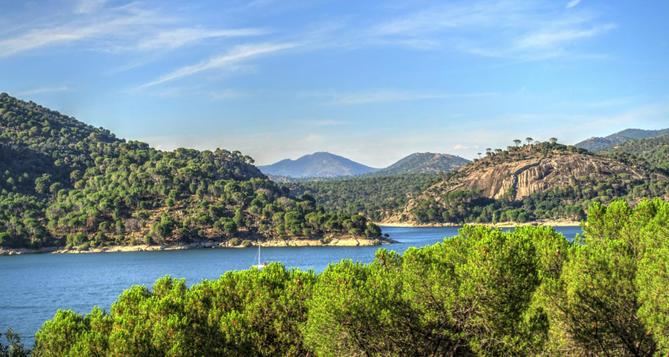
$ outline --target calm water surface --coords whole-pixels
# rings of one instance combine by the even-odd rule
[[[215,279],[226,271],[246,269],[255,263],[257,249],[203,249],[180,251],[113,253],[90,254],[44,254],[13,256],[0,256],[0,332],[12,327],[22,338],[27,345],[32,345],[34,334],[45,320],[50,319],[59,308],[71,309],[83,313],[90,311],[93,306],[97,305],[107,309],[121,292],[132,285],[139,284],[150,286],[157,278],[167,275],[186,279],[188,285],[206,279]],[[346,259],[362,262],[371,262],[378,247],[298,247],[294,248],[266,248],[262,250],[263,261],[281,262],[287,267],[322,271],[328,264]],[[383,232],[388,234],[399,243],[384,247],[401,253],[410,247],[418,247],[431,244],[457,234],[457,228],[398,228],[384,227]],[[555,227],[570,240],[582,230],[578,227]]]

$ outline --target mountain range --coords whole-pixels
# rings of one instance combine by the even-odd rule
[[[635,140],[651,138],[669,135],[669,127],[668,129],[654,130],[632,129],[626,129],[616,133],[603,137],[593,137],[580,142],[574,145],[579,148],[585,149],[592,152],[598,152],[614,148],[616,146],[632,140]]]
[[[266,175],[276,178],[295,178],[299,179],[318,178],[330,178],[369,175],[389,176],[396,175],[434,173],[446,173],[458,168],[470,162],[462,157],[447,154],[433,153],[415,153],[401,159],[388,167],[380,169],[367,166],[338,155],[326,152],[317,152],[312,154],[303,156],[295,160],[285,159],[273,164],[257,167]]]
[[[349,177],[368,175],[390,176],[407,174],[446,173],[454,171],[470,162],[466,159],[458,156],[440,153],[421,152],[411,154],[399,160],[395,163],[385,168],[374,168],[338,155],[327,152],[318,152],[311,154],[305,155],[295,160],[289,159],[282,160],[273,164],[258,167],[264,174],[281,181],[289,181],[293,179],[315,179]],[[635,129],[631,128],[603,137],[594,137],[581,141],[573,146],[595,153],[602,152],[613,149],[622,144],[632,141],[661,137],[669,134],[669,129],[651,130]]]
[[[252,165],[253,160],[237,151],[179,149],[172,151],[160,151],[145,143],[120,139],[108,130],[96,128],[31,102],[22,101],[3,93],[0,97],[0,247],[102,247],[114,245],[163,244],[203,241],[219,242],[240,239],[287,239],[318,238],[346,234],[376,238],[380,231],[359,213],[374,213],[374,219],[392,217],[395,222],[438,223],[521,221],[555,218],[581,218],[592,201],[607,203],[619,197],[633,202],[650,197],[669,197],[669,159],[669,130],[625,130],[600,139],[614,144],[595,153],[584,149],[555,143],[537,143],[491,152],[473,162],[447,154],[423,153],[413,154],[384,169],[376,169],[333,154],[323,152],[258,168]],[[336,182],[317,182],[293,191],[268,179],[263,173],[296,177],[350,177]]]

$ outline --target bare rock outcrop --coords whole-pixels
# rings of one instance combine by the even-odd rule
[[[648,179],[649,175],[659,175],[607,157],[594,155],[583,150],[556,144],[548,144],[544,143],[511,149],[493,154],[465,166],[447,178],[435,184],[416,197],[410,199],[404,210],[389,220],[397,222],[413,222],[412,209],[426,199],[438,204],[450,193],[459,191],[476,193],[478,197],[497,200],[519,201],[534,195],[548,191],[567,190],[576,186],[595,185],[599,182],[619,182],[621,185]]]

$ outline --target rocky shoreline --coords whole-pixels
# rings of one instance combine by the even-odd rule
[[[219,242],[215,241],[205,241],[189,243],[158,245],[148,245],[144,244],[140,245],[114,246],[100,247],[85,249],[57,247],[47,247],[36,249],[19,248],[15,249],[8,249],[0,248],[0,256],[5,255],[40,254],[46,253],[53,254],[81,254],[104,253],[130,252],[147,251],[168,251],[211,248],[232,249],[248,248],[258,246],[257,242],[247,240],[237,245],[233,245],[228,241]],[[395,242],[387,238],[372,239],[349,236],[342,237],[328,237],[320,240],[314,239],[301,239],[273,240],[260,242],[261,247],[350,247],[379,246],[383,244],[389,244]]]

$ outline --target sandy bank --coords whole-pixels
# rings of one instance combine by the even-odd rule
[[[556,226],[565,227],[579,227],[582,222],[567,220],[537,220],[539,221],[523,222],[510,222],[488,223],[468,223],[465,225],[478,225],[502,228],[510,228],[524,226],[534,226],[541,225],[558,227]],[[383,227],[427,228],[442,227],[460,227],[464,224],[444,223],[419,224],[408,222],[375,222],[378,226]]]
[[[0,248],[0,255],[13,255],[46,253],[57,254],[79,254],[102,253],[128,252],[149,251],[167,251],[212,248],[220,248],[235,249],[252,247],[257,246],[257,243],[252,241],[245,241],[245,245],[230,245],[228,241],[224,242],[205,241],[185,244],[153,245],[136,245],[112,246],[91,248],[84,250],[74,248],[70,249],[59,247],[48,247],[37,249],[8,249]],[[260,242],[261,247],[323,247],[328,246],[349,247],[378,246],[382,244],[392,243],[392,240],[384,239],[373,239],[361,238],[350,236],[345,236],[341,237],[329,237],[320,240],[312,239],[273,240]]]

